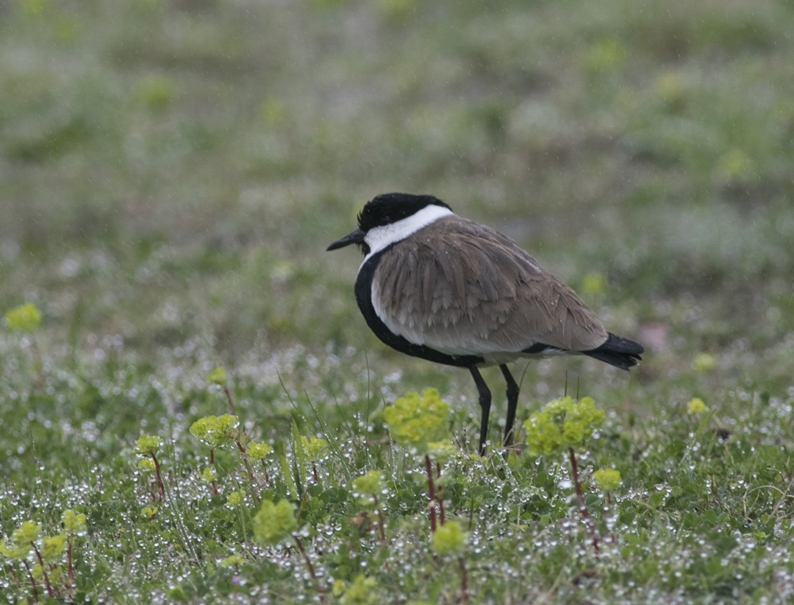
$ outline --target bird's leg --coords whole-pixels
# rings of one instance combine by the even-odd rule
[[[504,448],[512,444],[513,428],[516,415],[519,392],[519,387],[506,365],[501,363],[500,367],[507,384],[506,394],[508,403],[504,438],[503,443]]]
[[[476,367],[471,367],[470,371],[477,387],[479,395],[479,402],[481,409],[481,420],[479,446],[479,454],[484,457],[488,430],[488,425],[491,402],[491,393],[481,375],[479,371]]]

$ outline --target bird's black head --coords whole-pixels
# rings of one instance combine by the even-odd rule
[[[358,229],[330,245],[327,249],[329,251],[338,249],[353,244],[359,246],[365,254],[369,254],[369,247],[364,239],[368,231],[374,228],[389,225],[409,217],[430,205],[435,205],[452,210],[449,206],[434,196],[399,193],[380,194],[368,202],[358,215]]]
[[[437,205],[451,210],[448,205],[432,195],[417,195],[401,193],[389,193],[376,196],[366,204],[358,216],[358,228],[365,233],[374,228],[388,225],[406,218],[430,205]]]

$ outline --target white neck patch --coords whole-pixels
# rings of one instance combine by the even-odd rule
[[[364,240],[370,248],[370,253],[365,257],[364,263],[373,255],[394,243],[404,239],[428,225],[443,217],[453,214],[448,208],[432,204],[406,218],[385,226],[372,228],[367,233]]]

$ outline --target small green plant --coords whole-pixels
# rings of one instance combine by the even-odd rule
[[[211,467],[215,470],[215,450],[228,446],[236,446],[254,491],[254,497],[259,500],[258,493],[259,487],[251,468],[247,451],[241,440],[244,435],[238,430],[239,420],[237,416],[228,414],[217,417],[209,416],[198,419],[191,426],[189,430],[192,435],[207,445],[211,449],[209,458]],[[210,482],[213,495],[217,495],[217,485],[215,481],[218,472],[213,469]],[[208,474],[201,477],[205,481],[210,478],[209,473],[205,470]]]
[[[215,367],[206,377],[206,381],[221,387],[225,395],[230,413],[219,417],[211,416],[202,418],[193,423],[190,429],[191,434],[203,441],[210,447],[210,462],[214,467],[214,450],[233,442],[236,446],[252,487],[255,500],[259,500],[259,486],[250,464],[248,451],[245,445],[247,437],[244,431],[239,428],[239,419],[236,413],[233,397],[227,385],[226,372],[223,367]],[[213,495],[217,494],[217,485],[212,482]]]
[[[148,469],[150,460],[153,465],[156,478],[157,494],[152,491],[151,493],[153,501],[163,501],[165,496],[165,488],[161,473],[160,465],[157,456],[157,454],[161,446],[162,441],[160,437],[143,434],[138,439],[135,444],[135,453],[139,456],[146,457],[139,464],[139,468]],[[142,465],[143,461],[147,463]]]
[[[353,487],[354,491],[359,497],[359,503],[363,506],[367,507],[371,506],[375,508],[378,516],[379,530],[381,543],[384,548],[386,547],[386,540],[383,513],[378,496],[384,492],[385,488],[380,471],[371,470],[353,481]]]
[[[606,492],[615,491],[622,483],[620,472],[614,469],[599,469],[593,473],[593,478],[597,485]]]
[[[700,414],[706,411],[706,406],[704,402],[701,398],[696,397],[690,400],[687,405],[687,409],[688,413],[693,414]]]
[[[74,563],[74,547],[77,540],[85,536],[87,527],[85,514],[76,512],[67,508],[62,515],[62,520],[63,530],[66,536],[67,542],[67,591],[70,596],[75,586]]]
[[[317,469],[316,462],[318,461],[320,453],[327,447],[327,441],[313,436],[309,438],[302,436],[300,438],[302,449],[309,461],[312,465],[313,477],[316,485],[320,483],[319,475]]]
[[[468,540],[467,536],[457,521],[450,521],[439,527],[433,535],[431,544],[433,549],[436,554],[442,557],[457,555],[461,573],[461,603],[468,603],[467,573],[465,564],[465,560],[462,553]]]
[[[529,454],[536,457],[543,455],[548,456],[557,455],[567,450],[570,463],[575,491],[581,515],[591,532],[595,551],[599,552],[598,539],[584,499],[575,450],[584,447],[586,441],[603,422],[604,412],[596,408],[592,398],[585,397],[578,401],[568,396],[548,402],[542,411],[533,413],[524,424]]]
[[[221,367],[216,367],[206,376],[206,380],[211,383],[221,387],[225,395],[230,411],[231,415],[236,416],[234,401],[230,391],[227,385],[225,368]]]
[[[37,583],[32,569],[28,561],[28,557],[34,548],[41,532],[41,525],[33,521],[25,521],[17,529],[12,532],[9,540],[0,542],[0,552],[6,558],[20,563],[27,571],[35,601],[39,602]],[[42,575],[47,583],[50,583],[45,571]],[[48,594],[53,597],[51,589],[48,584]]]
[[[35,305],[31,303],[26,303],[5,312],[5,317],[6,326],[12,331],[27,333],[31,334],[35,332],[40,328],[42,319],[41,313]]]
[[[62,516],[63,529],[57,534],[49,536],[42,534],[42,526],[34,521],[23,522],[11,535],[9,540],[0,542],[0,554],[11,561],[9,567],[14,578],[18,578],[13,569],[14,562],[21,565],[27,573],[30,583],[34,601],[39,602],[39,582],[43,584],[48,597],[62,600],[65,595],[72,599],[74,592],[74,575],[73,546],[76,539],[85,533],[85,516],[67,509]],[[67,556],[67,572],[64,578],[62,565],[65,552]]]
[[[156,516],[158,512],[158,507],[154,506],[147,506],[141,509],[141,514],[145,519],[149,521],[153,520]]]
[[[269,454],[273,452],[273,447],[267,444],[252,441],[247,444],[246,449],[247,454],[250,460],[255,462],[260,461],[264,475],[266,485],[270,486],[270,480],[265,459]]]
[[[271,500],[262,501],[260,509],[255,515],[253,521],[253,528],[255,540],[262,545],[275,545],[289,537],[291,537],[306,562],[309,573],[321,598],[324,603],[324,592],[321,588],[313,565],[296,532],[299,526],[295,517],[293,504],[283,499],[276,504]]]
[[[436,532],[436,508],[438,507],[442,526],[444,522],[443,513],[443,499],[436,492],[432,463],[433,456],[440,456],[437,465],[437,474],[440,475],[440,459],[448,455],[451,445],[448,436],[449,431],[448,427],[449,405],[441,400],[438,391],[432,387],[424,390],[421,396],[415,392],[409,392],[405,397],[397,399],[393,405],[384,408],[384,416],[392,438],[400,445],[407,448],[412,453],[424,456],[430,504],[429,514],[431,531]]]
[[[341,580],[334,583],[333,591],[333,595],[339,598],[340,605],[375,605],[380,602],[379,596],[376,591],[377,585],[375,578],[365,576],[364,574],[360,574],[354,578],[352,585],[347,585]]]
[[[714,370],[717,366],[717,360],[714,355],[702,352],[695,355],[692,365],[694,371],[699,374],[703,374]]]
[[[41,328],[42,318],[41,311],[32,303],[26,303],[9,310],[5,313],[4,317],[6,325],[11,332],[18,332],[31,335],[30,344],[31,350],[33,357],[33,367],[36,377],[35,383],[38,388],[42,387],[44,383],[43,368],[43,360],[40,352],[32,335]]]
[[[246,562],[245,556],[239,553],[236,553],[221,560],[220,563],[221,567],[238,567]]]

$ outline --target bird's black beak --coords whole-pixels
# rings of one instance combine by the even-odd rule
[[[365,234],[361,229],[356,229],[356,230],[342,238],[334,242],[327,247],[327,251],[330,251],[342,248],[352,244],[361,245],[365,244],[364,240]]]

